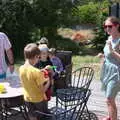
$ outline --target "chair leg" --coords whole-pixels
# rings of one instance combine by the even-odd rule
[[[85,106],[86,110],[86,111],[88,115],[88,119],[90,120],[90,115],[87,105]]]
[[[5,120],[7,120],[7,111],[5,111]]]
[[[4,120],[4,118],[6,114],[6,113],[1,100],[0,101],[0,106],[1,116],[1,120]]]
[[[30,120],[30,118],[29,117],[25,106],[20,106],[19,109],[20,107],[20,112],[21,112],[24,119],[26,120]]]
[[[28,113],[26,109],[26,106],[23,106],[25,113],[25,114],[27,118],[27,120],[30,120]]]
[[[56,94],[56,107],[58,107],[58,102],[57,91]]]

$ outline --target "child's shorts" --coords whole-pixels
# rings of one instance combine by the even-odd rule
[[[26,105],[28,109],[28,112],[29,116],[34,117],[41,118],[45,117],[41,115],[41,117],[39,114],[39,116],[34,112],[37,110],[44,113],[49,113],[48,106],[47,105],[47,101],[43,101],[41,102],[35,103],[29,102],[25,102]]]

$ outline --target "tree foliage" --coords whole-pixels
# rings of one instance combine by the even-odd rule
[[[76,12],[74,9],[73,14],[75,16],[77,16],[77,22],[81,24],[92,24],[96,26],[97,26],[97,27],[94,32],[95,36],[95,37],[92,41],[91,43],[93,43],[91,44],[97,48],[97,49],[102,50],[105,43],[105,41],[107,38],[107,36],[103,28],[103,23],[106,18],[107,16],[108,18],[109,10],[109,6],[110,4],[108,0],[104,0],[98,1],[99,0],[95,0],[93,1],[87,3],[89,4],[85,4],[77,6],[78,10]]]
[[[94,18],[90,19],[90,16],[91,15],[96,13],[97,12],[92,9],[92,14],[90,11],[88,8],[82,7],[81,6],[82,5],[84,5],[90,1],[97,1],[95,0],[0,0],[0,30],[6,33],[10,39],[13,46],[15,56],[18,56],[23,55],[23,49],[26,44],[30,42],[35,42],[41,38],[39,37],[45,36],[49,39],[50,45],[56,47],[56,48],[60,48],[59,46],[63,47],[61,43],[60,39],[62,39],[61,37],[57,36],[57,29],[60,27],[65,27],[73,24],[77,17],[78,16],[82,19],[87,20],[84,14],[88,15],[87,16],[88,19],[89,17],[89,20],[94,21]],[[66,40],[64,45],[66,49],[71,49],[73,43],[70,43],[70,46],[65,46],[71,41]],[[79,13],[83,15],[73,14],[78,12],[78,10],[80,10]],[[90,3],[89,7],[90,6],[92,5],[92,7],[97,6]],[[85,10],[87,9],[88,10],[85,14]],[[87,14],[87,12],[90,12],[89,14]],[[82,10],[79,9],[82,9],[84,10],[82,12]],[[81,5],[78,7],[76,6]],[[93,16],[96,17],[96,16],[97,15]],[[74,50],[77,51],[77,50],[78,49]]]
[[[78,5],[77,8],[77,10],[73,10],[73,17],[74,15],[77,19],[78,23],[86,24],[90,23],[91,24],[95,24],[95,25],[101,22],[101,18],[105,16],[102,16],[100,15],[107,14],[109,10],[108,9],[109,4],[108,0],[100,1],[94,0],[90,2],[87,2],[87,4]]]
[[[40,32],[41,36],[45,36],[49,39],[50,43],[51,46],[53,43],[56,47],[56,39],[54,39],[57,34],[57,29],[58,27],[70,25],[71,23],[72,8],[75,7],[75,4],[71,3],[73,2],[69,0],[48,0],[50,1],[46,0],[35,0],[32,5],[34,10],[34,23],[36,27],[40,28]]]
[[[30,36],[29,34],[33,26],[32,21],[31,23],[32,9],[31,7],[26,1],[22,0],[8,0],[1,2],[0,7],[0,27],[1,31],[5,32],[8,36],[10,39],[13,46],[13,48],[15,55],[19,55],[18,56],[22,54],[24,54],[20,52],[24,49],[23,48],[28,41],[29,43]]]
[[[93,47],[94,46],[99,50],[103,50],[103,48],[105,44],[105,42],[108,36],[107,35],[104,30],[103,25],[103,23],[108,16],[109,13],[108,10],[110,3],[108,1],[104,1],[102,5],[101,6],[101,11],[99,11],[98,22],[97,23],[97,27],[95,31],[95,37],[92,42],[93,43]]]
[[[50,40],[50,44],[55,44],[56,42],[55,36],[57,35],[57,28],[61,26],[65,26],[70,24],[71,20],[71,12],[73,7],[75,7],[75,5],[72,1],[68,0],[0,0],[0,27],[1,31],[5,32],[11,40],[11,41],[13,45],[15,55],[19,56],[20,55],[23,48],[28,42],[34,42],[40,38],[40,36],[46,36]],[[39,37],[36,37],[36,35],[39,36]]]

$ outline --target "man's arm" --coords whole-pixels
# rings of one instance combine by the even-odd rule
[[[11,49],[11,48],[6,51],[6,52],[9,62],[9,64],[8,64],[11,74],[14,70],[14,60],[13,53]]]

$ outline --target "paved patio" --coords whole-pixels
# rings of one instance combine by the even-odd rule
[[[107,116],[107,105],[106,107],[104,92],[101,91],[101,82],[99,81],[93,80],[95,81],[92,81],[90,88],[92,91],[92,93],[89,99],[88,104],[88,108],[91,113],[92,113],[92,117],[91,120],[98,120],[96,119],[100,120],[106,116]],[[119,119],[117,120],[120,120],[120,94],[118,94],[116,99],[117,103],[118,113],[118,117]],[[51,98],[53,99],[49,102],[49,107],[54,106],[55,104],[55,98]]]
[[[89,99],[88,104],[88,108],[91,113],[91,120],[100,120],[107,115],[107,109],[105,101],[104,93],[103,92],[102,93],[100,89],[101,85],[100,81],[92,81],[91,86],[92,94]],[[116,99],[117,103],[118,111],[119,120],[120,120],[120,94],[119,94]],[[8,120],[25,120],[20,116],[22,115],[19,115],[10,119]],[[49,103],[49,107],[50,107],[54,106],[56,102],[55,101],[55,97],[53,97],[51,101]]]
[[[98,116],[99,120],[102,120],[100,119],[104,117],[107,116],[107,105],[106,107],[104,92],[101,91],[101,82],[99,81],[93,81],[91,85],[92,95],[91,95],[89,100],[88,105],[89,110],[93,112]],[[118,120],[120,120],[120,94],[118,94],[116,98],[117,105],[118,111]]]

